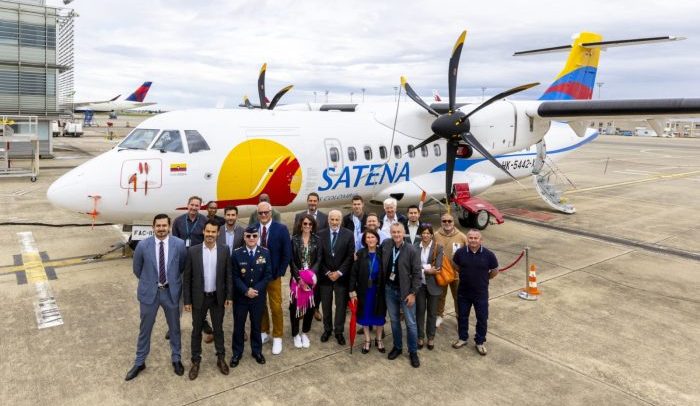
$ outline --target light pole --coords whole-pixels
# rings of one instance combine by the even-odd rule
[[[486,87],[481,87],[482,94],[482,98],[481,100],[483,103],[484,99],[484,98]]]
[[[354,92],[350,92],[350,103],[354,102],[353,101],[353,98]]]
[[[362,103],[364,103],[365,99],[365,93],[366,89],[364,88],[361,89],[362,93]]]
[[[317,103],[317,91],[313,91],[314,99],[314,103]]]
[[[328,98],[329,90],[325,90],[325,103],[328,103]]]
[[[601,89],[604,84],[604,82],[596,82],[596,84],[598,88],[598,99],[602,98],[601,97]]]
[[[394,91],[395,101],[397,101],[398,87],[396,86],[393,87]]]

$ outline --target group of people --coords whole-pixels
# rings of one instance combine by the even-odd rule
[[[448,287],[438,285],[435,276],[440,273],[444,257],[452,260],[458,279],[449,284],[458,318],[458,338],[451,346],[462,348],[468,340],[468,316],[473,305],[477,321],[475,338],[476,350],[486,356],[485,346],[488,312],[488,282],[499,273],[496,256],[482,245],[480,232],[472,229],[465,235],[455,227],[453,215],[446,213],[441,216],[441,228],[434,230],[432,224],[420,222],[420,208],[410,205],[406,216],[397,212],[397,200],[390,198],[384,201],[384,214],[366,213],[362,196],[353,196],[351,212],[344,215],[340,210],[318,211],[319,195],[311,192],[307,197],[307,210],[296,214],[291,236],[286,226],[274,218],[280,214],[271,207],[268,196],[263,195],[246,228],[238,224],[238,209],[234,206],[224,207],[224,217],[219,217],[217,202],[207,203],[207,217],[200,213],[202,199],[194,195],[189,199],[186,213],[172,221],[166,214],[155,215],[153,222],[154,235],[140,242],[134,252],[133,271],[139,280],[137,292],[141,319],[135,363],[125,378],[130,381],[143,370],[150,347],[150,338],[158,309],[162,306],[166,318],[174,373],[184,375],[181,359],[180,321],[181,299],[185,310],[192,313],[191,357],[190,379],[196,379],[201,365],[202,341],[214,343],[218,368],[224,376],[241,361],[246,340],[245,325],[249,321],[252,356],[258,364],[264,364],[263,344],[272,340],[272,355],[281,354],[283,346],[282,280],[289,268],[289,319],[295,348],[310,348],[309,333],[315,316],[322,321],[324,329],[319,341],[326,342],[333,337],[339,345],[345,345],[346,308],[351,301],[356,310],[357,323],[362,326],[362,354],[370,352],[372,345],[381,353],[386,353],[383,340],[387,313],[394,342],[387,359],[394,360],[404,352],[402,322],[405,326],[410,365],[420,367],[418,349],[434,350],[436,329],[442,323]],[[232,356],[227,364],[225,357],[223,321],[227,306],[233,308]]]

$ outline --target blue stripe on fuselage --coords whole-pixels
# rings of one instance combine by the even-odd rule
[[[575,144],[559,149],[547,152],[547,155],[552,155],[572,150],[580,147],[594,140],[599,136],[599,132],[594,132],[592,135]],[[455,171],[465,171],[470,167],[480,162],[488,160],[486,158],[464,159],[457,158],[455,165]],[[495,158],[505,158],[525,156],[535,156],[537,152],[526,152],[528,153],[496,155]],[[446,164],[440,164],[433,169],[431,173],[446,171]]]

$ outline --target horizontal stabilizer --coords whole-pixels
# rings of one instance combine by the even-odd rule
[[[621,40],[605,41],[589,42],[580,44],[581,47],[591,49],[595,48],[606,49],[612,47],[616,47],[664,42],[682,40],[686,39],[685,37],[665,36],[658,37],[641,38]],[[568,52],[572,49],[572,45],[567,45],[515,52],[512,56],[520,56],[540,54],[562,52]]]
[[[652,118],[691,118],[700,117],[700,98],[678,98],[676,99],[596,100],[546,101],[540,103],[536,112],[537,116],[559,121],[582,120],[592,119],[605,117],[606,118],[634,120],[646,120]]]

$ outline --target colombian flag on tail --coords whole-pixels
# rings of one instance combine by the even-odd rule
[[[592,97],[600,54],[600,48],[596,47],[583,47],[582,44],[599,42],[603,37],[598,34],[585,32],[579,34],[575,37],[565,66],[555,80],[538,100],[590,100]]]

